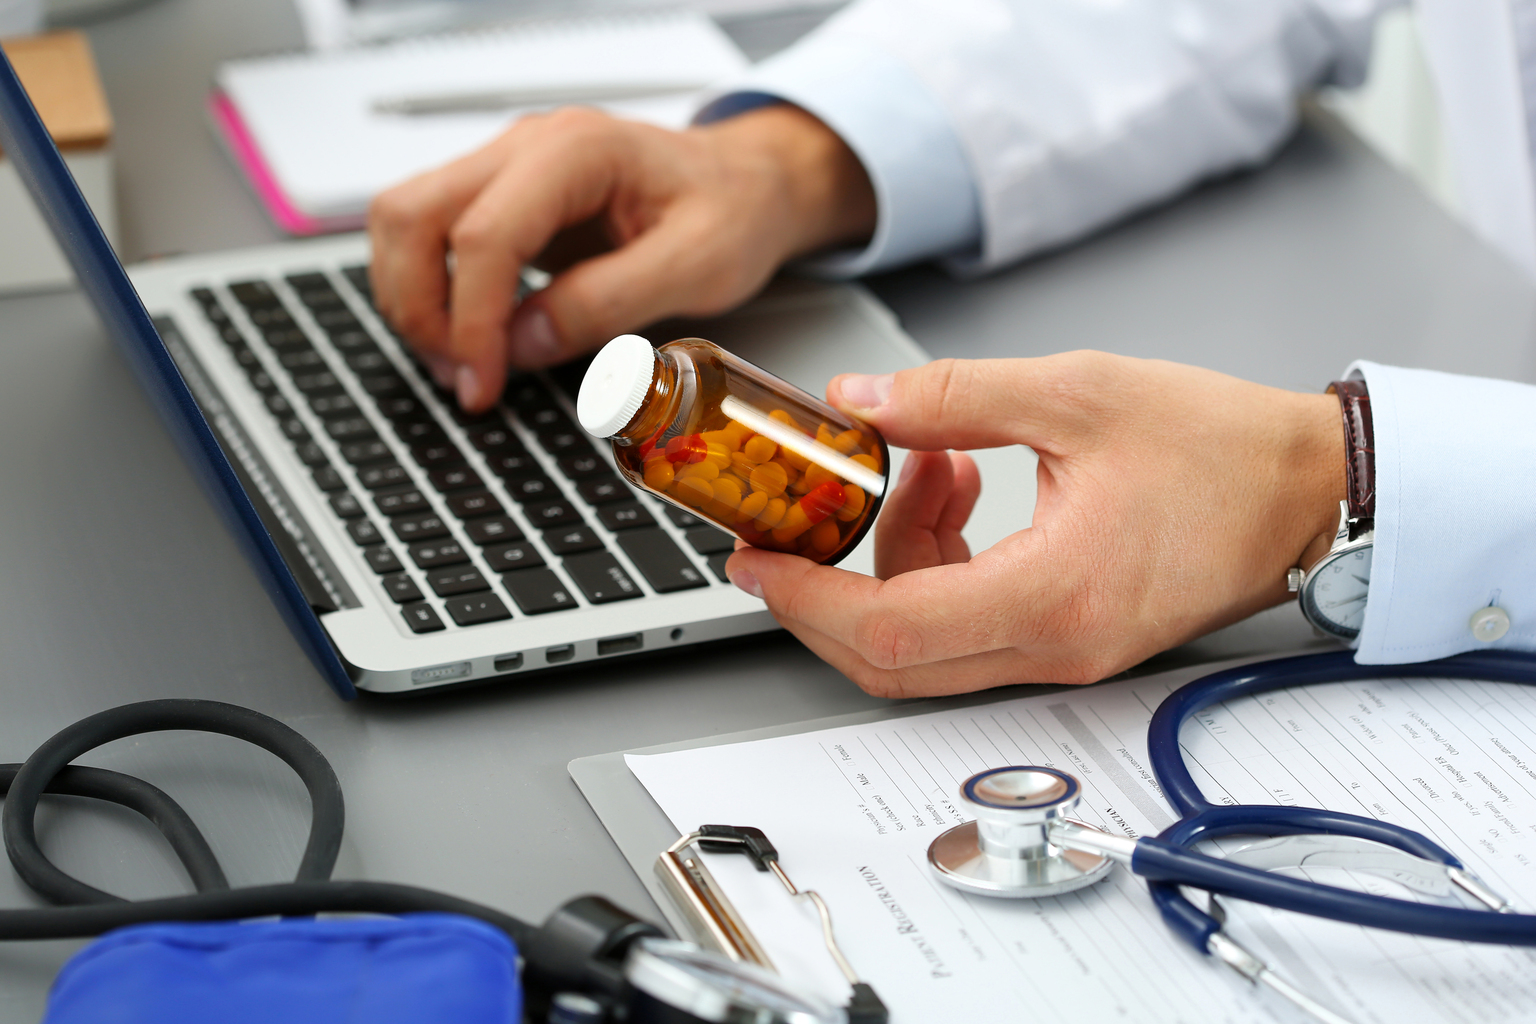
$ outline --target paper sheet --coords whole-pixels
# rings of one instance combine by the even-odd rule
[[[777,846],[791,879],[827,898],[850,961],[884,996],[898,1024],[1001,1021],[1257,1022],[1310,1020],[1268,992],[1257,991],[1218,963],[1195,953],[1163,927],[1140,882],[1122,869],[1092,888],[1049,899],[1009,901],[958,893],[930,876],[925,849],[939,832],[966,819],[956,802],[959,782],[981,768],[1039,763],[1072,771],[1085,783],[1080,817],[1115,833],[1154,834],[1173,820],[1148,767],[1144,733],[1153,708],[1194,673],[1184,672],[959,710],[753,742],[626,758],[627,764],[682,833],[709,821],[760,827]],[[1536,689],[1459,681],[1386,679],[1265,694],[1211,710],[1185,726],[1181,739],[1196,780],[1215,802],[1305,804],[1379,817],[1429,834],[1527,913],[1536,901]],[[1358,1024],[1536,1020],[1536,952],[1425,939],[1313,920],[1227,900],[1230,933],[1293,982]],[[810,983],[840,1002],[847,990],[822,948],[812,912],[739,857],[712,854],[707,862],[784,975]],[[1398,887],[1367,877],[1365,887],[1400,896]]]

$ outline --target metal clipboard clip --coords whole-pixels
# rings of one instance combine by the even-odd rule
[[[681,837],[658,857],[655,868],[670,899],[683,915],[700,943],[737,962],[747,962],[778,974],[769,956],[701,859],[690,847],[709,853],[744,853],[759,872],[772,872],[791,898],[809,900],[817,910],[825,948],[853,990],[846,1011],[849,1024],[885,1024],[890,1014],[871,986],[859,978],[836,940],[829,908],[819,892],[798,889],[780,864],[778,851],[760,829],[744,826],[705,825]]]

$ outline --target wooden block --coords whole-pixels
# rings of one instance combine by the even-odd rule
[[[33,36],[8,39],[1,44],[60,150],[87,150],[105,147],[110,140],[112,125],[111,116],[86,36],[78,31],[65,31]]]

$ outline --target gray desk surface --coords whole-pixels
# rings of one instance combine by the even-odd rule
[[[196,695],[228,700],[274,714],[306,733],[335,763],[348,795],[349,831],[338,874],[436,886],[537,919],[576,891],[598,891],[645,913],[649,901],[565,773],[574,757],[880,707],[785,637],[752,640],[737,649],[611,666],[538,682],[400,703],[336,701],[303,659],[78,295],[64,293],[0,301],[0,760],[20,759],[52,732],[84,715],[133,699]],[[1357,356],[1536,380],[1533,289],[1349,136],[1321,121],[1308,126],[1266,171],[1225,181],[1084,244],[965,285],[920,267],[873,282],[922,345],[936,355],[1027,355],[1083,346],[1200,363],[1277,385],[1314,389]],[[284,1],[168,0],[92,31],[116,117],[126,256],[207,250],[271,240],[276,236],[225,160],[202,120],[201,99],[219,59],[295,45],[298,25]],[[175,794],[204,826],[236,885],[281,878],[300,851],[308,802],[274,759],[231,742],[173,735],[103,748],[91,762],[140,774]],[[44,843],[64,867],[125,897],[179,892],[185,879],[156,836],[126,815],[82,805],[43,814]],[[50,976],[75,943],[0,946],[0,1022],[37,1020]],[[1281,617],[1168,657],[1208,658],[1296,640],[1295,620]],[[0,906],[31,902],[6,870],[0,870]]]

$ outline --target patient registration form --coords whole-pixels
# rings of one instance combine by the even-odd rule
[[[629,755],[626,762],[681,833],[707,823],[757,826],[768,833],[795,883],[824,894],[850,960],[884,997],[897,1024],[1006,1021],[1260,1022],[1309,1020],[1271,993],[1255,990],[1227,968],[1195,952],[1164,928],[1140,881],[1121,868],[1092,888],[1041,900],[1004,900],[959,893],[933,878],[924,856],[934,836],[965,819],[956,799],[960,782],[980,769],[1013,764],[1042,764],[1071,771],[1085,784],[1079,817],[1107,830],[1133,836],[1156,833],[1174,821],[1149,768],[1144,735],[1152,710],[1191,673],[1183,672],[807,734],[651,755]],[[1387,678],[1263,694],[1211,709],[1185,725],[1181,738],[1191,770],[1212,802],[1314,805],[1383,819],[1423,832],[1452,851],[1524,912],[1536,912],[1536,689],[1504,684]],[[1424,939],[1301,917],[1225,900],[1229,933],[1314,997],[1358,1024],[1536,1021],[1536,951]],[[773,879],[734,855],[709,855],[707,862],[784,976],[812,984],[840,1003],[847,989],[823,949],[812,908],[792,901]],[[1385,894],[1408,894],[1384,877],[1358,875],[1355,886]]]

